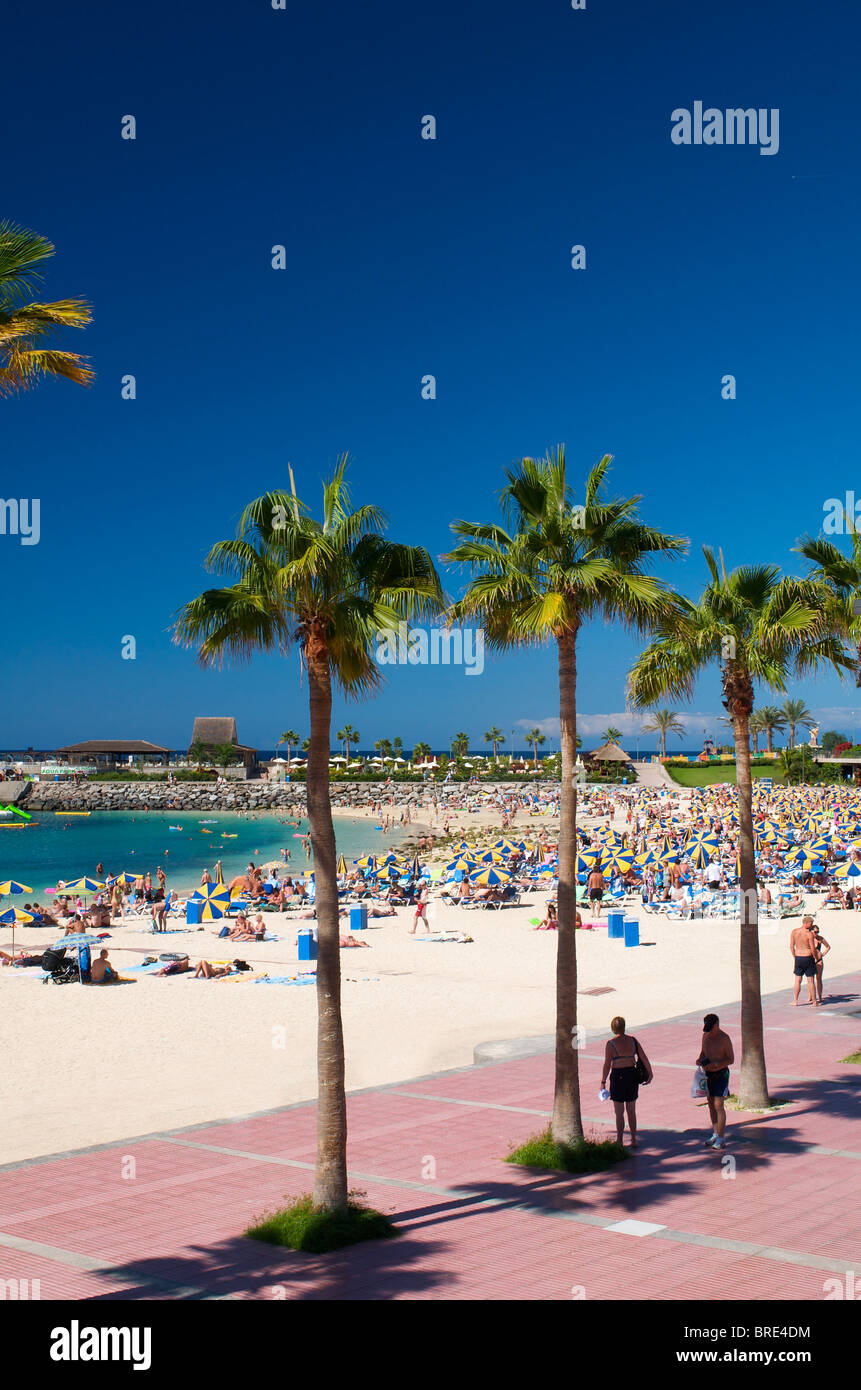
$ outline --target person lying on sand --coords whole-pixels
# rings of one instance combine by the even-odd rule
[[[231,973],[233,967],[228,965],[227,966],[217,967],[207,961],[204,960],[198,963],[194,973],[194,978],[216,979],[227,975]]]
[[[354,947],[369,947],[370,943],[358,939],[352,935],[342,935],[339,939],[339,944],[341,948]]]

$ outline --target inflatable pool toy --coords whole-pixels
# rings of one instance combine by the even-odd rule
[[[184,827],[180,826],[168,826],[169,830],[174,831],[182,831]]]
[[[206,829],[202,829],[200,833],[210,834],[214,833],[211,831]]]
[[[234,833],[222,832],[222,838],[237,838],[239,833]]]

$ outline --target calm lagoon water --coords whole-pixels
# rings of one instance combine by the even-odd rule
[[[0,828],[0,881],[12,878],[28,885],[37,897],[60,879],[69,880],[84,875],[95,877],[96,865],[102,862],[106,874],[152,871],[160,864],[166,872],[169,887],[184,889],[198,886],[204,866],[213,874],[216,859],[221,860],[226,880],[245,869],[249,861],[279,860],[282,846],[291,850],[289,868],[295,871],[311,868],[299,837],[309,829],[307,819],[296,825],[284,823],[281,815],[239,815],[227,812],[169,812],[129,813],[93,812],[88,817],[34,813],[34,825],[24,829]],[[398,829],[382,834],[371,821],[335,817],[337,849],[348,861],[368,852],[376,853],[404,837]],[[0,900],[5,907],[21,898]]]

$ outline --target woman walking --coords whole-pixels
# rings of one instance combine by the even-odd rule
[[[624,1017],[616,1016],[611,1021],[611,1029],[614,1037],[606,1042],[604,1064],[602,1076],[602,1091],[605,1087],[608,1074],[610,1078],[610,1097],[614,1104],[618,1144],[623,1142],[626,1112],[632,1148],[637,1146],[636,1103],[641,1079],[643,1084],[649,1084],[653,1078],[652,1069],[647,1057],[635,1038],[628,1036],[625,1031],[626,1024]]]

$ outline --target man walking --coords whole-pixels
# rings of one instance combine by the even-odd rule
[[[604,876],[602,869],[596,864],[589,873],[587,881],[587,892],[593,915],[599,916],[603,896]]]
[[[713,1129],[711,1134],[705,1141],[707,1147],[719,1150],[725,1149],[726,1112],[725,1107],[725,1098],[729,1093],[730,1066],[734,1063],[734,1053],[730,1037],[719,1028],[719,1017],[713,1013],[704,1016],[702,1044],[696,1065],[702,1067],[706,1074],[708,1107]]]
[[[808,1003],[819,1006],[820,1002],[815,993],[816,971],[816,946],[813,929],[813,917],[807,914],[803,916],[801,926],[793,928],[790,937],[790,949],[794,962],[794,992],[793,1005],[797,1007],[802,977],[807,979]]]

